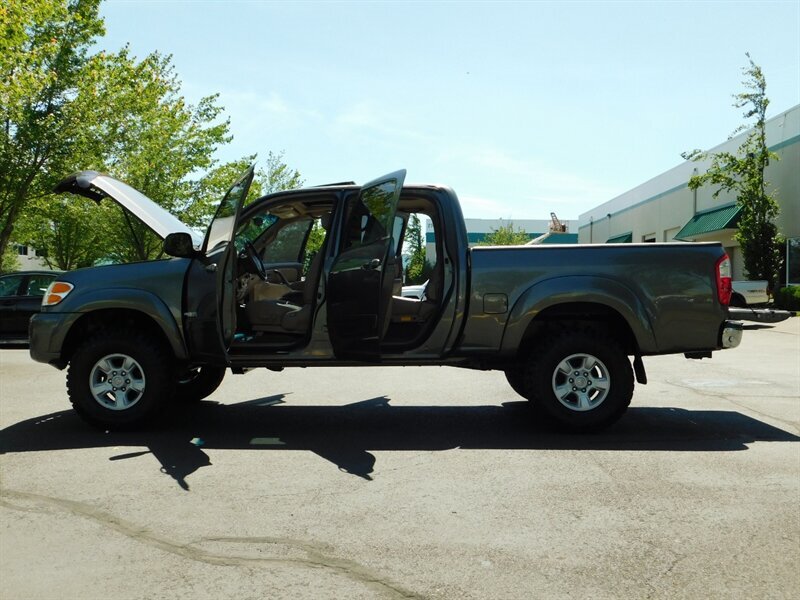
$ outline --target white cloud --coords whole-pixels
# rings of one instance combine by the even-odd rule
[[[253,123],[267,122],[273,125],[278,122],[285,128],[297,127],[312,121],[319,121],[322,117],[318,110],[311,108],[306,108],[286,100],[277,91],[271,91],[265,94],[258,94],[250,91],[228,90],[220,93],[221,102],[228,110],[229,114],[236,115],[247,115],[248,122],[247,127],[251,128]]]
[[[428,144],[434,141],[432,137],[428,135],[410,128],[396,126],[395,123],[406,123],[410,121],[403,116],[388,112],[376,106],[372,101],[360,101],[344,109],[333,121],[333,126],[339,133],[354,135],[380,135],[395,141],[410,141]]]
[[[483,197],[468,194],[466,195],[459,195],[459,199],[462,209],[462,211],[466,218],[498,218],[502,217],[509,218],[513,216],[509,211],[510,207],[509,203]]]
[[[504,181],[503,189],[519,190],[519,194],[513,198],[499,198],[493,202],[501,206],[525,207],[525,211],[529,212],[532,205],[551,210],[560,207],[576,215],[586,207],[593,206],[614,196],[619,191],[605,183],[574,174],[558,166],[554,166],[540,159],[522,155],[516,156],[492,146],[449,147],[440,153],[439,162],[452,164],[467,163],[471,172],[476,173],[486,172],[486,180]]]

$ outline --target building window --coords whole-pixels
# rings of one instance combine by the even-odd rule
[[[656,241],[656,234],[654,233],[650,233],[643,236],[642,237],[642,242],[647,243],[655,243]]]
[[[27,256],[28,254],[28,247],[25,245],[18,245],[16,246],[17,252],[17,254],[21,256]]]

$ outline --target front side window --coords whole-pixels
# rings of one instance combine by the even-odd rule
[[[386,239],[392,229],[393,221],[394,196],[397,186],[396,180],[391,180],[368,188],[364,188],[359,197],[352,201],[349,208],[343,240],[343,249],[370,245]]]
[[[28,282],[27,289],[24,295],[39,297],[43,296],[48,287],[55,277],[54,275],[41,274],[43,275],[31,275]]]
[[[208,230],[203,248],[207,252],[219,247],[223,244],[229,242],[233,237],[234,228],[237,214],[247,195],[253,176],[253,167],[251,166],[245,173],[228,191],[220,204]]]

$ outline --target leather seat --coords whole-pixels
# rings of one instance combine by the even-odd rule
[[[425,289],[425,300],[396,296],[392,296],[391,317],[391,322],[402,323],[425,322],[438,310],[443,290],[443,266],[440,259],[434,267]]]
[[[309,326],[313,309],[324,257],[324,244],[313,258],[306,276],[302,291],[292,291],[278,299],[253,300],[246,305],[245,310],[252,329],[258,331],[284,333],[303,333]]]

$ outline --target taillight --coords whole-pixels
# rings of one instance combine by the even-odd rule
[[[61,302],[74,288],[72,284],[60,281],[54,281],[48,288],[45,293],[42,300],[42,306],[52,306]]]
[[[720,303],[724,306],[729,305],[732,292],[731,263],[727,254],[725,254],[716,262],[716,281],[718,298]]]

